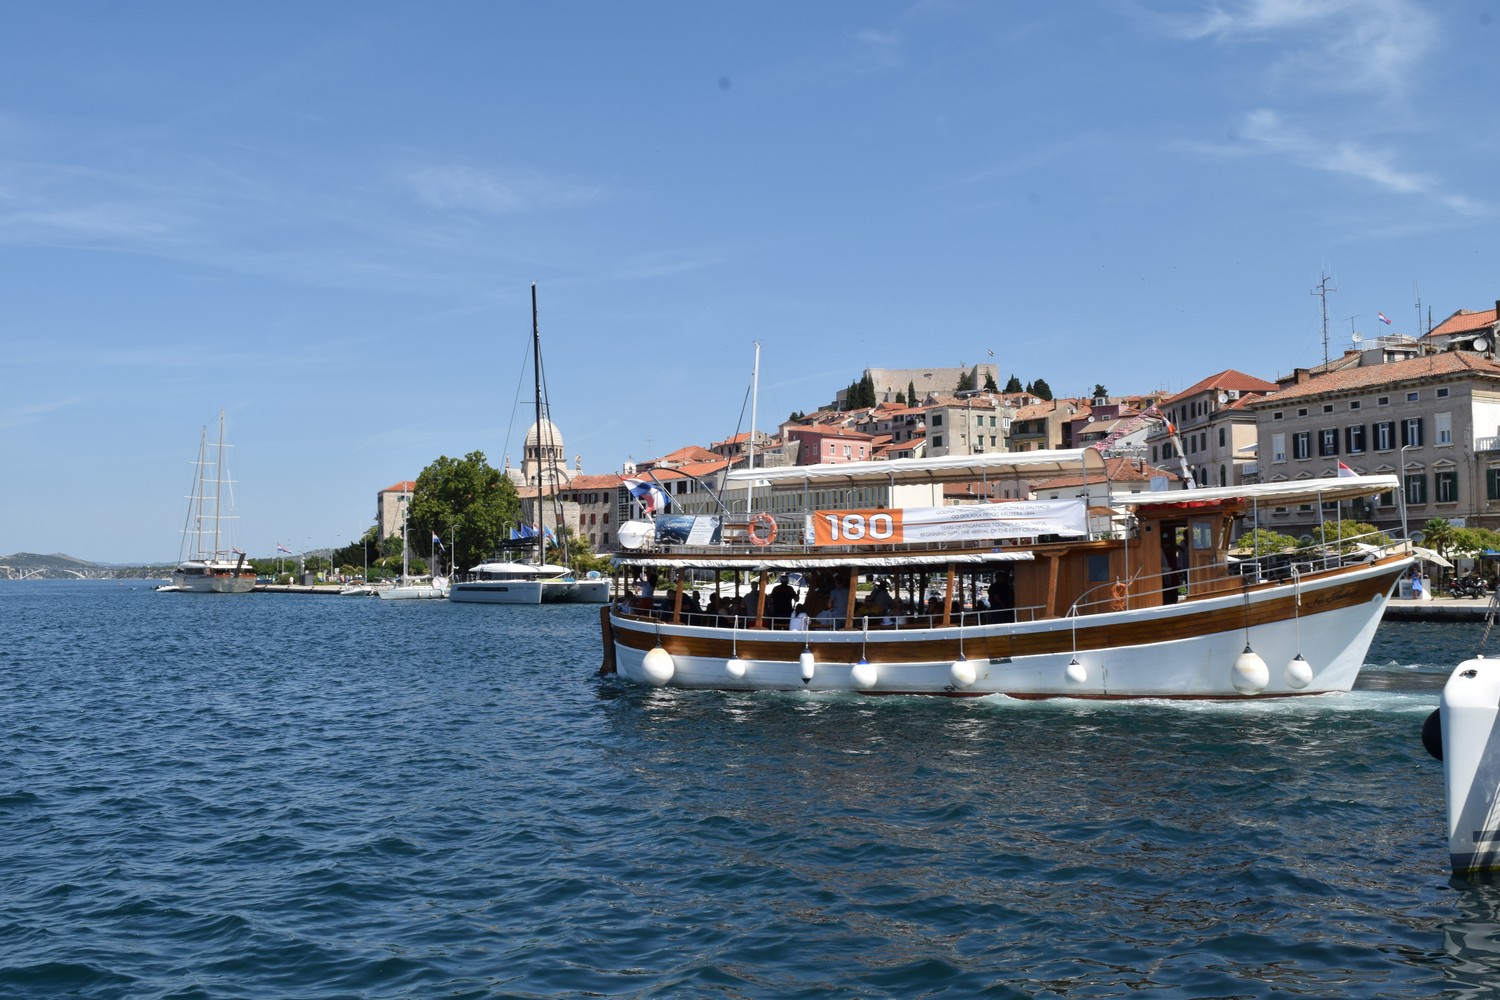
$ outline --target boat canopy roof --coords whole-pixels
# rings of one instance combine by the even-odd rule
[[[1285,505],[1295,503],[1336,502],[1398,490],[1399,482],[1394,474],[1313,479],[1172,491],[1137,493],[1119,497],[1116,501],[1125,506],[1144,507],[1166,505],[1203,504],[1238,501],[1245,503]]]
[[[889,552],[841,552],[814,556],[806,553],[766,554],[756,553],[745,558],[726,559],[724,555],[676,555],[619,553],[611,556],[617,565],[715,570],[735,569],[753,571],[826,569],[831,566],[856,567],[867,570],[894,569],[945,564],[970,565],[1031,561],[1035,558],[1030,550],[1006,548],[987,551],[959,551],[928,550],[921,553],[900,554]]]
[[[1021,474],[1032,476],[1059,475],[1070,473],[1098,473],[1102,480],[1105,470],[1104,458],[1095,448],[989,453],[931,458],[921,458],[734,470],[726,474],[725,483],[779,483],[812,481],[857,484],[970,482]]]

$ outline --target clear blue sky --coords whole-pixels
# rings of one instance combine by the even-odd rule
[[[200,428],[227,410],[242,547],[256,555],[349,542],[373,521],[376,492],[443,455],[515,456],[530,417],[517,383],[530,332],[529,282],[537,281],[554,417],[588,473],[734,434],[761,341],[760,426],[824,403],[865,368],[971,364],[993,355],[1003,377],[1044,378],[1058,395],[1179,389],[1230,366],[1266,378],[1323,360],[1316,284],[1330,273],[1330,352],[1360,333],[1416,333],[1419,313],[1491,308],[1499,294],[1500,4],[1475,0],[1269,0],[1265,2],[373,3],[12,3],[0,8],[0,550],[58,552],[110,563],[174,560]]]

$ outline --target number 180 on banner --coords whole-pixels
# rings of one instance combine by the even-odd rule
[[[1056,501],[1028,501],[889,509],[822,511],[806,516],[805,543],[816,546],[845,545],[874,545],[1030,537],[1042,535],[1083,536],[1088,531],[1083,499]]]

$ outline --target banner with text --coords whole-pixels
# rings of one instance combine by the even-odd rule
[[[1042,535],[1082,536],[1087,533],[1086,505],[1083,499],[1051,501],[1027,501],[897,509],[822,511],[807,516],[806,537],[809,545],[883,545],[1032,537]]]

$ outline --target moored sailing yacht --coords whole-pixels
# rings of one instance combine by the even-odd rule
[[[750,513],[661,519],[620,535],[637,546],[615,558],[623,582],[664,573],[667,596],[621,600],[601,614],[606,671],[651,685],[729,690],[799,690],[1033,698],[1246,698],[1346,691],[1352,686],[1390,595],[1412,560],[1405,544],[1355,552],[1350,538],[1298,552],[1230,554],[1234,542],[1275,510],[1315,504],[1320,520],[1345,502],[1398,490],[1393,476],[1356,477],[1102,497],[1089,488],[1108,490],[1104,461],[1093,448],[747,470],[726,477],[748,488]],[[944,506],[942,485],[968,482],[979,496],[1028,496],[1028,478],[1080,474],[1084,496],[1062,501],[1008,500]],[[804,611],[792,618],[774,616],[767,586],[782,574],[805,579]],[[687,592],[696,574],[716,580],[707,608]],[[725,576],[749,581],[749,593],[718,601]],[[868,506],[843,509],[837,500],[852,494]],[[875,584],[861,601],[860,579]]]
[[[562,446],[556,440],[558,434],[546,411],[537,304],[537,290],[534,282],[531,287],[533,329],[532,345],[535,392],[535,423],[526,437],[527,458],[535,472],[536,493],[534,511],[537,523],[515,532],[512,540],[535,551],[525,560],[493,560],[472,567],[463,579],[452,582],[447,595],[452,602],[466,603],[539,605],[545,603],[608,603],[610,582],[595,573],[581,580],[568,565],[547,564],[547,541],[553,530],[547,527],[544,515],[546,491],[561,479],[555,466]],[[561,515],[555,517],[557,543],[566,559],[567,551]]]
[[[246,554],[229,544],[223,522],[235,520],[231,502],[226,502],[225,488],[231,485],[224,456],[224,413],[220,410],[217,443],[210,445],[206,426],[201,433],[194,490],[190,496],[179,561],[172,574],[172,590],[193,593],[249,593],[256,582],[256,570],[246,565]],[[209,462],[207,450],[215,447],[214,461]],[[211,464],[214,471],[212,480],[206,475]]]

